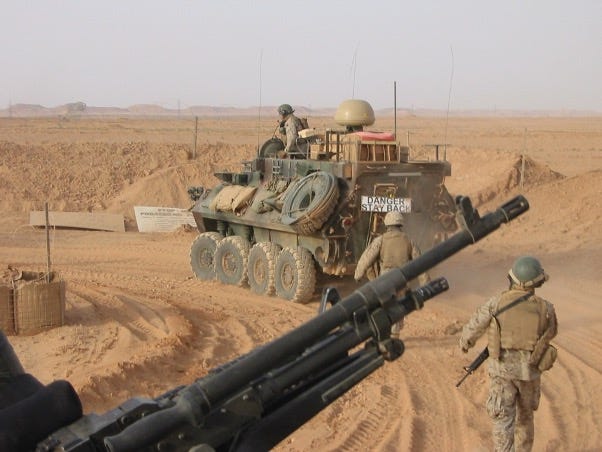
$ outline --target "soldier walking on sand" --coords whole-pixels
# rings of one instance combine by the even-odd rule
[[[416,245],[411,241],[403,230],[403,225],[404,221],[403,216],[400,212],[394,211],[386,214],[384,220],[386,231],[383,235],[376,237],[366,248],[360,257],[355,270],[354,279],[359,282],[364,275],[367,274],[368,279],[372,279],[394,268],[402,266],[420,255],[420,251]],[[420,285],[426,284],[429,280],[428,274],[424,273],[418,277]],[[397,336],[402,326],[401,322],[394,325],[391,332],[393,336]]]
[[[495,451],[531,451],[534,439],[534,411],[538,408],[540,397],[540,374],[551,367],[556,357],[556,349],[548,343],[557,333],[557,320],[553,304],[534,294],[536,289],[549,279],[539,261],[530,255],[517,258],[508,274],[510,289],[490,299],[476,311],[462,331],[460,345],[463,352],[467,352],[475,343],[477,339],[487,332],[488,338],[490,388],[486,408],[493,422],[493,441]]]

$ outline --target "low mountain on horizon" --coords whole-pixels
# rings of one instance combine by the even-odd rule
[[[271,116],[277,110],[277,106],[227,107],[198,105],[179,109],[168,108],[153,104],[137,104],[126,107],[98,106],[90,106],[80,101],[53,107],[48,107],[38,104],[14,104],[5,109],[0,109],[0,117],[16,118],[61,116],[66,117],[91,116],[115,116],[188,117],[248,117],[260,115]],[[453,110],[449,112],[450,116],[500,117],[517,116],[535,116],[558,117],[587,116],[602,116],[602,112],[590,110],[572,110],[568,109],[552,110],[490,110],[469,109],[465,110]],[[443,110],[423,108],[397,108],[397,116],[432,116],[437,117],[447,115],[447,111]],[[310,108],[302,106],[295,106],[295,112],[301,116],[332,117],[336,113],[336,107],[320,108]],[[394,116],[394,108],[383,108],[375,111],[376,115],[382,117],[389,117]]]

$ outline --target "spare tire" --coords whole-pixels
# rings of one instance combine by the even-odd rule
[[[283,141],[276,137],[274,137],[264,142],[259,151],[259,158],[277,158],[278,152],[285,150],[285,145]]]
[[[333,174],[322,171],[317,171],[304,177],[295,183],[288,191],[284,199],[281,214],[282,224],[293,225],[299,234],[311,234],[321,228],[334,210],[339,196],[338,179]]]

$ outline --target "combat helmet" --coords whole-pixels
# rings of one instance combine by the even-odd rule
[[[400,212],[396,211],[392,211],[387,213],[384,218],[384,222],[385,226],[403,226],[404,222],[404,220],[403,216]]]
[[[291,105],[287,104],[283,104],[278,107],[278,113],[283,116],[285,116],[293,113],[294,111]]]
[[[531,288],[540,286],[550,278],[545,272],[538,259],[531,256],[522,256],[516,259],[512,267],[508,272],[508,276],[512,283],[522,288]]]

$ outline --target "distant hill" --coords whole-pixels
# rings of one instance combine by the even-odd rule
[[[253,117],[259,115],[259,107],[248,107],[244,108],[207,106],[195,106],[179,109],[171,109],[152,104],[137,104],[125,108],[117,107],[104,107],[90,106],[81,101],[54,107],[47,107],[36,104],[15,104],[5,109],[0,109],[0,117],[41,117],[64,116],[134,116],[169,117]],[[561,110],[453,110],[449,112],[449,116],[502,117],[530,116],[543,117],[602,116],[602,112],[595,111]],[[444,110],[397,108],[397,116],[420,116],[433,117],[444,116],[448,113]],[[315,109],[304,107],[295,107],[297,114],[301,116],[328,117],[334,116],[337,107]],[[273,116],[278,106],[261,106],[261,116]],[[394,112],[393,107],[374,111],[378,117],[394,116]]]

